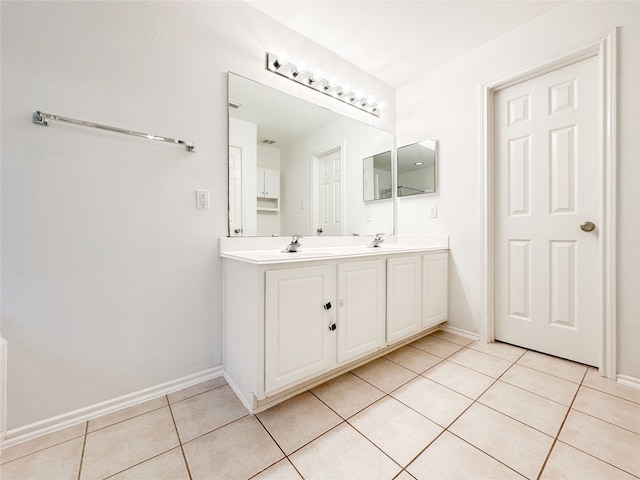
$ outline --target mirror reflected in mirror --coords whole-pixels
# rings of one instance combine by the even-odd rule
[[[393,136],[389,133],[235,74],[228,74],[229,128],[229,236],[349,235],[354,234],[370,235],[379,232],[393,232],[393,202],[364,202],[362,159],[376,156],[381,152],[390,152],[393,147]]]
[[[397,195],[400,197],[430,193],[436,192],[436,176],[437,140],[432,138],[425,141],[404,146],[397,149]]]
[[[379,200],[388,199],[392,198],[392,161],[391,150],[363,159],[363,184],[364,202]]]

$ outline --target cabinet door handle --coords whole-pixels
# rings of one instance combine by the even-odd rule
[[[335,323],[331,323],[329,326],[329,330],[331,331],[335,331],[337,328],[337,327]]]
[[[326,302],[328,303],[324,304],[323,308],[326,310],[330,310],[332,307],[332,306],[331,302]]]

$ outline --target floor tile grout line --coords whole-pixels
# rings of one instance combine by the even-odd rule
[[[576,408],[572,407],[573,410],[591,418],[598,420],[609,425],[620,429],[633,434],[639,437],[640,437],[640,433],[629,429],[601,418],[597,416],[583,411]]]
[[[556,434],[543,463],[538,472],[537,480],[541,480],[540,479],[544,471],[557,442],[566,422],[568,417],[570,414],[573,405],[579,393],[580,387],[585,380],[587,373],[586,369],[571,402]]]
[[[186,469],[190,480],[193,480],[190,467],[184,450],[183,444],[172,409],[172,405],[169,399],[167,394],[166,399],[168,404],[169,410],[174,427],[178,441],[179,446]]]
[[[142,416],[147,414],[152,413],[167,407],[169,404],[160,407],[149,410],[126,418],[95,429],[87,432],[92,433],[100,431],[105,429]],[[99,419],[101,417],[95,417],[95,418],[88,420],[87,423],[88,424],[93,420]],[[121,410],[116,410],[113,414]],[[129,406],[124,408],[130,408]],[[87,425],[87,430],[89,427]]]
[[[19,456],[11,460],[4,462],[0,460],[0,466],[5,465],[24,458],[28,456],[42,452],[49,449],[77,439],[86,435],[83,433],[76,436],[47,446],[27,453]],[[37,439],[40,437],[35,438],[25,442],[8,447],[2,451],[5,452],[10,449]],[[76,426],[82,423],[87,423],[87,421],[83,421],[76,425]],[[85,432],[87,427],[85,425]],[[71,427],[65,427],[68,428],[73,428]],[[51,433],[56,433],[55,431]],[[57,431],[64,430],[62,429]]]
[[[193,438],[182,442],[181,440],[181,445],[185,445],[190,443],[212,433],[217,431],[238,421],[246,418],[252,416],[256,416],[248,412],[247,413],[224,424],[200,434]]]
[[[640,407],[640,401],[637,402],[624,397],[619,396],[603,390],[587,385],[583,384],[581,384],[581,388],[584,388],[595,391],[602,394],[605,394],[614,398],[628,402],[636,406]]]
[[[554,448],[557,443],[559,443],[568,447],[576,450],[584,454],[589,457],[606,464],[635,478],[640,478],[640,477],[629,471],[623,468],[608,461],[595,456],[594,455],[564,441],[558,438],[554,444]]]
[[[88,427],[89,421],[86,421],[85,426],[85,432],[83,438],[83,443],[81,451],[80,460],[78,469],[78,473],[77,480],[81,479],[83,463],[84,461],[84,456],[86,445],[88,433]]]
[[[224,384],[217,386],[189,396],[173,402],[169,400],[169,395],[171,395],[180,391],[182,390],[178,390],[165,395],[167,399],[168,404],[173,405],[180,403],[198,396],[224,387],[229,386],[228,383],[224,383]],[[191,387],[186,387],[189,388]]]
[[[632,403],[636,405],[640,405],[640,400],[638,401],[628,399],[630,398],[623,397],[619,395],[614,394],[608,391],[603,390],[594,386],[588,385],[587,385],[583,383],[582,387],[588,388],[592,390],[594,390],[600,393],[604,393],[619,399],[625,400]],[[633,387],[627,387],[634,391],[637,391],[637,389]],[[615,382],[615,380],[604,377],[601,378],[605,378],[607,379],[605,380],[610,380]]]

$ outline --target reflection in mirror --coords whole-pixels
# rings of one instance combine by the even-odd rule
[[[437,141],[434,139],[429,139],[425,141],[401,147],[397,149],[397,171],[398,197],[430,193],[436,192],[436,163]]]
[[[391,170],[392,164],[391,151],[387,151],[364,159],[363,164],[363,190],[365,202],[384,199],[390,199],[392,196],[392,179]]]
[[[392,134],[229,72],[228,81],[229,99],[229,226],[230,236],[261,236],[374,234],[378,232],[393,232],[393,206],[391,202],[377,202],[367,203],[363,202],[362,159],[393,149]]]

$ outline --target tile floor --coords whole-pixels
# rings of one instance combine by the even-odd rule
[[[249,415],[222,377],[4,450],[0,472],[2,480],[42,480],[139,479],[147,480],[288,479],[484,479],[630,479],[640,477],[640,391],[600,377],[595,369],[505,344],[480,344],[441,330],[399,350],[254,416]]]

